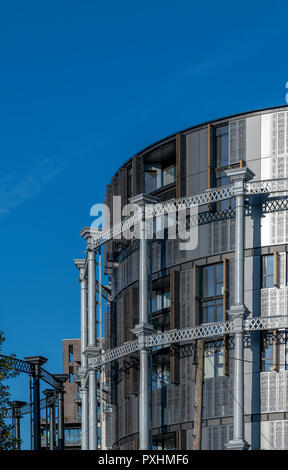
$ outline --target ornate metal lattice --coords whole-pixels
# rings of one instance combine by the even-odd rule
[[[181,343],[199,339],[213,339],[227,335],[234,335],[233,321],[221,322],[206,324],[193,328],[187,328],[167,331],[159,334],[147,335],[145,338],[145,346],[154,350],[169,346],[175,343]],[[245,320],[243,332],[245,333],[246,348],[250,346],[247,335],[250,332],[264,330],[275,330],[288,328],[288,316],[280,316],[276,317],[259,317]],[[108,351],[101,355],[90,359],[88,367],[95,368],[131,354],[139,350],[139,340],[134,340],[116,348]],[[228,348],[233,348],[233,337],[228,336]]]

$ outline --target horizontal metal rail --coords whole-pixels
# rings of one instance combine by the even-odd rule
[[[24,405],[16,411],[19,411],[20,415],[20,416],[24,416],[26,414],[32,413],[31,412],[33,404],[31,403],[29,403]],[[13,416],[13,411],[10,407],[9,409],[5,409],[3,410],[4,416],[5,419],[14,417]],[[46,408],[46,398],[44,398],[40,400],[40,409],[42,409]]]
[[[153,205],[146,205],[146,210],[145,214],[147,219],[178,211],[208,204],[229,199],[233,197],[233,185],[229,185],[221,187],[210,189],[198,194],[182,197],[161,203],[157,203]],[[140,220],[141,211],[136,211],[133,215],[124,219],[120,222],[109,228],[104,230],[100,230],[95,233],[91,232],[93,248],[95,249],[105,243],[122,233],[127,231]],[[261,194],[288,192],[288,178],[281,178],[279,179],[255,181],[246,182],[245,186],[246,196]]]
[[[176,343],[180,343],[193,340],[220,337],[227,334],[231,335],[235,334],[233,321],[227,321],[225,322],[218,322],[206,324],[192,328],[186,328],[175,330],[170,330],[159,334],[147,335],[145,338],[145,346],[153,348],[159,348]],[[96,357],[89,355],[89,369],[93,369],[110,362],[129,355],[139,350],[139,340],[134,340],[116,348],[108,351],[103,354]],[[273,317],[261,317],[246,319],[244,323],[244,332],[250,332],[252,331],[282,329],[288,328],[288,316],[277,316]]]

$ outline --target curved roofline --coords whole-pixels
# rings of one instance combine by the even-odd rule
[[[119,169],[124,167],[131,161],[134,156],[144,154],[154,147],[156,147],[162,143],[170,140],[178,134],[183,133],[200,128],[209,124],[215,123],[219,123],[222,121],[233,119],[233,118],[248,115],[257,115],[262,113],[265,111],[272,111],[277,109],[288,108],[288,104],[284,105],[280,105],[272,107],[258,109],[230,115],[215,119],[203,122],[199,124],[185,128],[163,138],[151,144],[133,155],[125,162],[120,166],[114,176],[118,175],[117,174]]]

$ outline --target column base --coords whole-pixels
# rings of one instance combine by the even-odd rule
[[[240,439],[238,440],[230,440],[225,446],[227,450],[248,450],[250,446],[245,440]]]

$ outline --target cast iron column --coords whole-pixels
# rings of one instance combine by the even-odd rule
[[[80,376],[81,380],[81,450],[88,450],[89,446],[88,437],[88,418],[89,420],[88,411],[88,389],[86,384],[87,362],[87,357],[83,354],[88,344],[88,329],[87,327],[88,323],[87,300],[87,279],[85,271],[85,259],[81,260],[74,260],[76,267],[80,270],[80,274],[79,278],[81,293],[81,367],[78,371],[78,375]]]
[[[59,384],[56,388],[56,391],[58,395],[58,450],[63,451],[65,446],[64,420],[64,384],[68,378],[67,374],[54,374],[54,377],[58,380]]]
[[[21,409],[25,404],[26,406],[26,402],[18,401],[13,401],[11,404],[12,409],[13,423],[15,427],[14,429],[15,433],[15,440],[16,438],[15,449],[20,451],[21,447],[20,424],[20,419],[22,418],[21,413]]]
[[[46,397],[47,403],[49,410],[49,450],[55,450],[56,434],[55,412],[55,393],[53,389],[48,389],[43,391],[43,393]],[[46,433],[48,433],[48,424],[46,421]]]
[[[93,241],[90,237],[87,244],[88,256],[88,344],[88,348],[96,348],[96,273],[95,252],[93,246]],[[89,450],[97,450],[97,391],[96,370],[89,370],[88,376],[89,378]]]
[[[34,437],[34,441],[33,450],[41,450],[40,420],[40,373],[41,365],[47,362],[47,359],[41,356],[33,356],[31,357],[25,357],[25,360],[32,365],[33,369],[32,377],[33,383],[32,388],[33,386],[33,413],[34,431],[33,435]]]
[[[146,342],[146,336],[153,333],[153,327],[149,320],[148,311],[148,260],[147,256],[148,246],[148,234],[146,233],[145,214],[145,204],[155,204],[158,199],[145,194],[141,194],[130,199],[130,203],[138,205],[141,212],[141,216],[139,224],[139,237],[140,241],[139,260],[139,323],[133,331],[139,340],[140,358],[140,373],[139,396],[139,450],[146,450],[151,449],[152,445],[152,428],[150,408],[152,404],[150,401],[152,396],[151,389],[151,381],[149,375],[149,357],[151,357],[151,348],[147,347]]]
[[[233,414],[234,418],[233,425],[233,439],[226,444],[227,449],[240,450],[248,449],[249,446],[244,437],[244,345],[243,324],[248,312],[244,304],[244,236],[245,232],[244,215],[244,204],[245,182],[250,180],[255,174],[247,168],[237,168],[226,171],[227,175],[234,184],[233,191],[235,197],[236,205],[235,240],[235,256],[234,279],[235,295],[234,304],[228,312],[231,319],[233,319],[233,323],[235,334],[234,362],[233,405]]]

